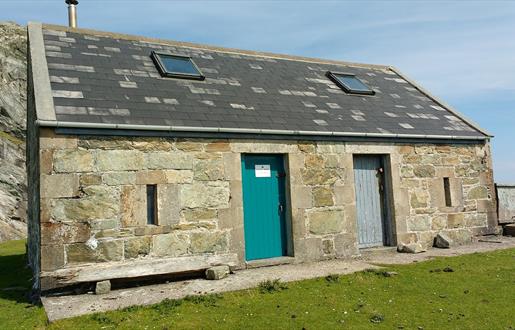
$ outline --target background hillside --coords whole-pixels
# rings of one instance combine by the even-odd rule
[[[0,241],[15,239],[26,237],[26,185],[25,162],[25,135],[26,113],[26,83],[27,79],[26,56],[27,49],[26,38],[26,28],[11,22],[0,22]]]

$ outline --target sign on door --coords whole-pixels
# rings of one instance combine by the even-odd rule
[[[255,177],[271,177],[271,174],[270,165],[260,165],[256,164],[255,167]]]

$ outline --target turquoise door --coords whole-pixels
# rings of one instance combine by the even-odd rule
[[[246,260],[252,260],[277,257],[287,255],[285,216],[285,177],[283,159],[282,155],[242,155],[242,175],[245,245]]]

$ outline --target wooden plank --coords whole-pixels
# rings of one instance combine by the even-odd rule
[[[238,265],[238,258],[236,254],[223,254],[219,255],[212,255],[196,256],[173,258],[165,258],[106,263],[81,265],[80,267],[62,269],[50,272],[41,272],[40,276],[42,281],[47,284],[41,289],[46,290],[78,283],[91,282],[96,282],[104,280],[114,279],[131,278],[156,275],[170,274],[195,271],[206,269],[218,265],[228,265],[233,267]]]
[[[383,245],[383,214],[381,204],[381,196],[379,190],[379,181],[377,177],[377,170],[381,165],[381,156],[377,155],[356,155],[354,159],[354,169],[356,192],[356,206],[358,227],[359,239],[359,243],[360,247],[367,247]]]

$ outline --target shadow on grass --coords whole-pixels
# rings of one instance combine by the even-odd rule
[[[29,303],[28,295],[31,285],[31,273],[27,265],[26,253],[21,254],[17,251],[10,254],[0,253],[0,299],[3,299],[25,304]]]

